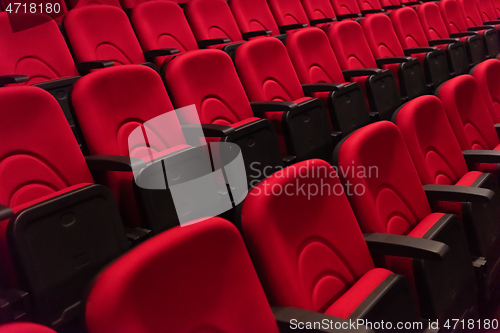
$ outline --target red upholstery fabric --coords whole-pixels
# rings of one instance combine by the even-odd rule
[[[476,0],[476,4],[481,17],[484,22],[489,21],[493,21],[498,20],[499,16],[500,17],[497,13],[492,0]]]
[[[362,166],[366,168],[372,168],[372,177],[358,177],[358,173],[347,172],[341,176],[345,182],[349,181],[354,186],[358,184],[365,189],[364,195],[354,195],[350,197],[350,201],[359,223],[363,232],[377,232],[406,235],[423,219],[431,213],[430,208],[417,173],[403,138],[395,124],[383,121],[366,126],[355,132],[344,141],[339,152],[339,167],[347,170],[347,166]]]
[[[186,226],[173,228],[155,237],[131,251],[113,264],[98,277],[87,300],[86,311],[86,322],[90,333],[146,333],[164,331],[183,333],[192,332],[264,332],[275,333],[279,331],[240,234],[234,225],[220,218],[212,219]]]
[[[443,0],[438,3],[441,13],[443,19],[446,25],[449,33],[467,32],[467,24],[464,16],[456,0]]]
[[[500,19],[500,2],[492,0],[492,4],[496,11],[497,15],[497,17],[499,17]]]
[[[231,59],[226,53],[218,50],[202,50],[187,53],[174,59],[167,67],[165,72],[166,82],[172,98],[177,107],[182,107],[194,104],[197,108],[201,123],[227,125],[232,125],[241,121],[254,117],[245,92],[239,80]],[[185,123],[193,123],[193,119],[180,119]]]
[[[242,41],[241,31],[240,33],[237,23],[232,15],[231,10],[228,4],[225,0],[192,0],[185,6],[185,13],[194,34],[194,35],[198,41],[217,38],[227,38],[234,42]]]
[[[109,5],[114,6],[121,9],[121,5],[119,0],[67,0],[66,2],[68,5],[69,9],[77,8],[80,7],[88,5]]]
[[[0,0],[0,11],[5,11],[6,13],[9,5],[12,12],[8,14],[12,19],[12,13],[16,14],[19,13],[28,14],[28,18],[34,19],[35,16],[40,14],[48,16],[54,20],[58,25],[60,25],[65,15],[69,11],[64,0],[58,0],[49,2],[54,6],[54,4],[60,4],[59,11],[57,14],[54,10],[50,13],[46,12],[44,5],[48,3],[47,1],[38,0],[34,0],[29,2],[22,2],[22,4],[26,3],[27,7],[25,12],[24,6],[18,9],[17,1],[13,0]],[[41,14],[38,10],[34,14],[30,10],[30,3],[36,3],[38,9],[41,4],[44,10]],[[31,24],[27,26],[31,27],[37,26],[35,24]]]
[[[76,62],[82,62],[98,60],[109,60],[113,61],[115,65],[134,64],[144,63],[145,61],[140,45],[131,26],[128,18],[124,11],[117,7],[105,5],[99,6],[86,6],[72,10],[66,15],[64,22],[64,26],[75,57]]]
[[[21,22],[32,22],[37,19],[42,20],[46,20],[45,16],[34,14],[9,14],[6,12],[0,12],[0,48],[5,51],[0,53],[0,75],[10,75],[14,74],[25,75],[30,78],[28,85],[50,80],[78,75],[74,62],[62,35],[56,23],[52,20],[28,29],[16,32],[12,32],[9,16],[13,17]],[[50,47],[47,47],[47,40],[50,40]]]
[[[241,32],[248,32],[264,30],[272,31],[272,35],[279,35],[279,28],[275,21],[272,13],[268,5],[266,0],[254,0],[250,1],[244,0],[230,0],[229,4]]]
[[[328,18],[335,18],[335,13],[331,4],[329,0],[302,0],[302,4],[305,11],[309,20],[312,20]]]
[[[382,6],[379,0],[358,0],[358,5],[361,11],[362,10],[381,10],[382,8]]]
[[[13,324],[8,324],[1,326],[0,327],[0,333],[56,333],[55,331],[47,327],[32,323],[11,323]]]
[[[303,8],[300,0],[268,0],[268,3],[271,10],[278,26],[283,26],[293,24],[310,24],[306,13]]]
[[[416,10],[422,27],[425,33],[428,40],[443,39],[449,39],[449,34],[446,25],[442,18],[440,10],[436,3],[429,2],[421,5],[417,6]]]
[[[500,61],[496,59],[489,59],[479,64],[473,69],[472,74],[476,80],[480,91],[487,106],[493,121],[495,124],[500,123],[500,87],[498,83],[498,79],[500,76]]]
[[[333,8],[335,12],[337,15],[354,14],[360,14],[360,9],[356,0],[330,0]]]
[[[417,13],[412,8],[406,7],[397,10],[391,13],[391,19],[392,23],[400,42],[403,49],[421,47],[428,47],[429,45],[424,31],[420,23]]]
[[[187,21],[181,8],[175,2],[167,1],[147,1],[137,6],[132,10],[131,21],[143,50],[149,50],[165,48],[173,48],[177,49],[182,53],[192,50],[199,49],[196,40]],[[172,56],[166,57],[155,57],[155,64],[160,68],[166,59],[170,60]]]
[[[483,20],[479,11],[476,4],[476,1],[470,0],[457,0],[457,2],[465,18],[466,23],[468,27],[482,26],[483,24]]]
[[[401,4],[400,0],[380,0],[381,4],[383,7],[388,6],[400,6]],[[392,10],[391,11],[392,13]]]
[[[443,84],[439,90],[438,95],[443,103],[449,121],[462,150],[473,149],[493,149],[500,144],[495,128],[483,99],[477,83],[473,76],[467,75],[463,75],[450,80]]]
[[[293,165],[275,173],[266,179],[250,192],[243,206],[241,220],[247,246],[271,304],[281,306],[290,306],[337,315],[348,316],[360,301],[364,297],[381,281],[387,272],[373,272],[373,262],[345,195],[332,190],[342,188],[335,170],[328,163],[318,160],[308,160]],[[311,196],[306,191],[299,191],[301,187],[311,188],[315,187],[324,189],[324,193]],[[279,189],[292,195],[275,195]],[[329,309],[338,300],[339,304]],[[342,294],[346,294],[345,298],[341,300]],[[360,279],[359,285],[353,285]]]
[[[153,69],[139,65],[112,67],[87,75],[77,82],[72,93],[72,102],[90,153],[94,155],[112,155],[129,156],[130,133],[139,126],[154,118],[168,113],[174,109],[166,92],[161,78]],[[185,147],[186,143],[177,119],[173,113],[171,118],[161,121],[161,127],[156,129],[152,123],[143,129],[147,132],[150,147],[149,151],[138,151],[145,149],[141,146],[134,149],[133,157],[149,156],[151,152],[162,152],[173,147]],[[133,173],[125,172],[108,172],[106,181],[118,201],[123,216],[126,224],[135,226],[140,225],[140,220],[135,202],[132,185]]]

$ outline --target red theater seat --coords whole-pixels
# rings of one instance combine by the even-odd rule
[[[494,124],[500,124],[500,86],[498,83],[498,79],[500,76],[500,61],[496,59],[490,59],[472,68],[471,73],[477,82],[480,91],[485,101],[485,103],[488,108],[489,112]]]
[[[360,25],[356,22],[346,20],[333,25],[328,29],[327,34],[340,66],[344,71],[344,76],[346,80],[350,80],[359,84],[365,89],[371,111],[378,114],[378,119],[390,119],[393,113],[401,104],[401,100],[397,83],[391,72],[387,70],[378,69],[377,63],[371,51],[362,29]]]
[[[442,17],[450,34],[457,36],[464,36],[477,34],[481,37],[486,54],[490,57],[496,57],[500,51],[499,43],[497,40],[497,35],[494,29],[485,29],[477,31],[469,31],[465,18],[456,0],[443,0],[438,3]]]
[[[479,282],[483,287],[482,294],[490,295],[498,280],[500,269],[499,257],[500,253],[500,220],[498,195],[499,191],[495,177],[491,174],[474,171],[469,171],[464,156],[446,116],[444,108],[440,100],[434,96],[424,96],[408,103],[395,113],[393,120],[401,131],[421,181],[425,185],[439,185],[434,189],[443,191],[442,196],[436,195],[433,200],[445,200],[440,202],[435,202],[435,210],[443,212],[456,214],[462,218],[468,240],[470,252],[473,256],[486,258],[486,277]],[[453,200],[446,200],[446,191],[454,191],[458,189],[471,194],[470,198],[464,195]]]
[[[344,77],[325,32],[318,28],[306,28],[291,34],[287,39],[286,47],[304,91],[313,97],[321,99],[328,109],[332,127],[335,132],[335,137],[339,139],[370,122],[370,118],[363,91],[357,83],[346,83]]]
[[[343,183],[350,192],[349,200],[363,233],[385,233],[439,241],[447,244],[450,248],[449,255],[439,262],[428,262],[399,257],[385,257],[385,268],[404,275],[413,281],[419,300],[421,317],[432,319],[459,318],[468,313],[473,313],[475,305],[475,279],[464,231],[461,221],[456,216],[439,213],[432,213],[423,188],[401,133],[393,123],[384,121],[369,125],[353,133],[336,147],[334,157],[337,161]],[[449,279],[450,274],[456,278]]]
[[[286,147],[282,147],[282,153],[286,151],[288,155],[295,156],[297,161],[314,158],[330,159],[333,143],[327,121],[323,103],[318,99],[306,97],[288,54],[285,45],[275,38],[262,38],[250,41],[241,46],[236,55],[235,63],[241,81],[255,112],[265,117],[273,122],[278,133],[283,136]]]
[[[251,1],[243,0],[231,0],[228,2],[236,20],[240,30],[244,36],[255,31],[271,31],[272,35],[276,36],[280,34],[278,26],[268,5],[266,0],[255,0]]]
[[[331,4],[329,0],[303,0],[302,2],[303,8],[306,13],[309,20],[309,24],[312,26],[318,26],[324,28],[329,27],[330,23],[336,20],[336,15]]]
[[[358,0],[358,4],[361,11],[361,14],[366,15],[372,13],[386,12],[385,11],[385,9],[383,9],[380,1],[378,0]]]
[[[307,27],[309,23],[309,20],[306,13],[303,8],[300,0],[268,0],[268,3],[277,24],[281,33],[286,33],[287,31],[291,31],[302,28]]]
[[[47,327],[32,323],[16,323],[14,324],[9,324],[1,326],[0,327],[0,333],[56,333],[55,331]]]
[[[71,9],[89,5],[109,5],[114,6],[121,9],[122,8],[119,0],[67,0],[66,2],[68,5],[69,9]]]
[[[375,267],[367,246],[333,167],[322,160],[307,160],[288,167],[266,179],[249,194],[242,207],[241,220],[244,238],[271,305],[296,307],[352,320],[363,319],[381,321],[411,320],[415,313],[412,294],[407,281],[385,269]],[[298,190],[300,188],[322,188],[322,194]],[[288,191],[286,195],[277,195],[279,191]],[[445,244],[428,242],[440,247]],[[378,300],[369,305],[368,299]],[[403,236],[398,241],[405,241]]]
[[[109,190],[100,185],[95,185],[84,158],[57,102],[50,94],[39,88],[22,86],[0,88],[1,118],[0,129],[2,144],[0,148],[0,212],[0,265],[5,288],[23,290],[28,293],[27,307],[22,306],[12,320],[23,312],[39,322],[60,328],[79,317],[80,302],[87,284],[96,273],[128,248],[128,244],[114,199]]]
[[[457,38],[465,44],[470,66],[474,66],[480,62],[485,60],[486,56],[480,37],[478,35],[460,34],[454,34],[450,35],[442,18],[440,10],[437,4],[430,2],[417,6],[416,10],[420,20],[421,25],[429,41],[443,40],[443,41],[447,40],[451,42],[450,38]]]
[[[475,0],[456,0],[464,16],[467,25],[469,30],[478,31],[488,29],[492,29],[496,30],[498,39],[498,35],[500,32],[500,20],[496,19],[492,21],[484,21],[478,9],[477,4]]]
[[[347,19],[355,19],[362,16],[361,11],[356,0],[331,0],[332,6],[337,16],[336,16],[338,20]]]
[[[143,50],[148,51],[153,51],[159,49],[176,49],[181,53],[198,49],[197,42],[181,8],[175,2],[169,1],[147,1],[133,8],[130,18],[136,34]],[[169,56],[155,58],[154,62],[159,69],[169,62],[174,55]]]

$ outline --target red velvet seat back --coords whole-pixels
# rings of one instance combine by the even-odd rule
[[[3,50],[0,54],[0,75],[10,75],[14,74],[25,75],[30,78],[27,84],[33,84],[41,82],[66,77],[79,75],[78,74],[71,55],[62,35],[56,23],[52,20],[25,30],[20,31],[13,33],[9,18],[10,15],[13,19],[19,22],[36,22],[37,19],[41,21],[47,21],[46,17],[42,15],[32,14],[9,14],[6,12],[0,12],[0,49]],[[47,47],[47,41],[50,41],[50,47]]]
[[[167,1],[148,1],[137,6],[132,10],[131,19],[135,32],[143,49],[148,50],[167,48],[174,48],[183,53],[187,51],[199,49],[196,40],[187,21],[181,8],[175,2]],[[158,67],[161,67],[166,57],[156,57],[155,62]]]
[[[309,24],[309,21],[307,15],[302,6],[300,0],[268,0],[269,6],[278,25],[278,26],[282,26],[294,24]]]
[[[296,32],[288,37],[286,45],[288,52],[301,83],[316,83],[320,82],[341,83],[345,81],[341,70],[327,36],[324,31],[318,28],[310,27],[312,28],[306,28]]]
[[[219,38],[227,38],[234,42],[238,42],[243,39],[240,32],[237,24],[233,16],[230,8],[228,4],[225,0],[192,0],[185,6],[185,13],[194,34],[197,40],[203,40]]]
[[[467,31],[467,24],[464,16],[456,0],[443,0],[438,3],[441,13],[443,19],[445,23],[449,33],[454,33],[463,32]]]
[[[379,0],[358,0],[358,5],[361,11],[362,10],[378,10],[382,9],[381,1],[380,3]]]
[[[278,39],[272,38],[261,38],[246,43],[240,46],[237,52],[236,61],[236,65],[241,81],[250,100],[251,101],[292,101],[305,97],[301,85],[288,54],[285,46]]]
[[[391,22],[390,18],[385,15],[371,15],[360,22],[363,29],[366,39],[375,58],[394,57],[400,57],[405,55]]]
[[[266,30],[272,31],[272,35],[278,35],[280,34],[278,26],[268,5],[266,0],[255,0],[251,1],[243,0],[230,0],[229,4],[241,32],[248,32]]]
[[[417,6],[416,10],[422,27],[425,33],[428,40],[443,39],[449,38],[449,34],[445,23],[442,18],[440,10],[436,3],[429,2],[421,5]]]
[[[472,27],[479,26],[483,25],[483,21],[482,19],[479,11],[476,4],[476,1],[472,0],[457,0],[457,2],[465,18],[466,23],[468,27]]]
[[[395,124],[386,121],[382,121],[364,127],[350,135],[340,147],[338,155],[339,170],[344,183],[350,182],[353,195],[349,197],[350,202],[363,232],[374,232],[406,235],[410,231],[424,218],[431,212],[428,202],[418,175],[402,136]]]
[[[331,0],[331,3],[334,10],[337,15],[354,14],[358,14],[360,13],[360,9],[356,0]]]
[[[197,109],[201,123],[211,124],[230,125],[252,117],[253,115],[248,99],[238,77],[231,59],[227,54],[219,50],[201,50],[187,53],[176,58],[167,66],[165,74],[166,82],[174,104],[178,107],[182,107],[194,104]],[[193,123],[194,119],[182,119],[188,123]],[[280,43],[277,39],[269,38]]]
[[[492,119],[495,124],[500,123],[500,87],[498,83],[498,79],[500,76],[500,61],[496,59],[490,59],[481,63],[474,68],[472,74],[476,79],[480,91],[490,112]]]
[[[309,20],[314,20],[328,18],[335,18],[335,13],[331,4],[329,0],[302,0],[302,4],[305,11]]]
[[[421,25],[417,14],[413,8],[405,7],[397,10],[391,13],[391,19],[392,23],[403,49],[411,48],[424,47],[428,47],[429,45],[424,31]]]
[[[483,21],[493,21],[498,20],[499,16],[496,11],[495,7],[493,5],[492,0],[476,0],[477,7]]]
[[[468,169],[460,147],[446,116],[444,108],[440,100],[434,96],[421,96],[405,104],[397,113],[394,120],[401,132],[403,136],[417,171],[423,184],[431,184],[454,185],[468,172]]]
[[[32,323],[11,323],[13,324],[9,324],[1,326],[0,327],[0,333],[56,333],[55,331],[47,327]]]
[[[0,124],[0,135],[2,136],[0,148],[0,204],[13,208],[72,186],[83,183],[94,183],[82,154],[64,115],[57,101],[47,92],[39,88],[31,87],[7,87],[0,89],[0,102],[2,113],[2,120]]]
[[[111,332],[130,333],[172,332],[180,333],[197,332],[238,332],[247,333],[260,332],[279,333],[278,328],[243,241],[236,227],[229,222],[218,217],[183,227],[176,227],[157,236],[131,251],[113,264],[98,277],[87,300],[86,309],[86,323],[90,333],[107,333]]]
[[[249,193],[242,209],[242,225],[246,242],[271,304],[296,307],[316,311],[323,311],[336,300],[361,276],[374,267],[372,260],[348,202],[342,191],[342,186],[333,168],[326,162],[319,160],[308,160],[293,165],[278,172],[267,178]],[[323,187],[323,192],[311,196],[307,189]],[[287,190],[289,194],[275,195],[279,190],[283,191]],[[305,191],[297,190],[304,187]]]
[[[139,65],[131,65],[104,69],[88,75],[79,80],[72,91],[72,102],[83,134],[89,150],[92,155],[110,155],[129,156],[130,151],[135,158],[148,158],[152,152],[159,152],[182,145],[186,144],[179,122],[174,115],[157,128],[153,124],[146,127],[142,126],[147,135],[150,149],[146,150],[139,142],[137,147],[128,148],[135,143],[130,141],[129,136],[137,127],[154,118],[170,112],[174,109],[166,92],[160,76],[151,68]],[[108,185],[114,194],[124,215],[125,222],[129,225],[141,225],[137,210],[132,187],[132,173],[126,172],[109,172],[107,177]]]
[[[494,149],[500,142],[493,123],[476,81],[473,76],[467,75],[462,75],[448,81],[439,88],[438,95],[445,108],[449,121],[458,140],[462,150],[473,149]]]
[[[399,0],[380,0],[381,4],[383,7],[388,6],[399,6],[401,5],[401,1]]]
[[[109,5],[114,6],[118,8],[122,8],[119,0],[70,0],[72,1],[67,0],[66,3],[67,3],[69,8],[71,9],[89,5]]]
[[[75,57],[76,62],[82,62],[100,60],[108,60],[113,61],[115,65],[134,64],[144,63],[145,61],[140,45],[131,26],[129,19],[123,10],[113,6],[101,5],[99,6],[86,6],[72,10],[66,16],[64,22],[64,26]]]
[[[356,22],[345,20],[331,26],[327,31],[330,42],[337,57],[339,63],[342,69],[375,68],[377,68],[374,56],[371,52],[370,47],[363,32],[361,25]]]

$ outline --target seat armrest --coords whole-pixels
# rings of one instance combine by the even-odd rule
[[[299,323],[311,323],[315,322],[324,323],[328,323],[328,328],[316,328],[313,330],[306,330],[309,332],[316,332],[345,333],[352,332],[365,333],[374,332],[373,330],[369,329],[365,326],[360,325],[356,325],[356,329],[352,329],[349,324],[350,323],[349,319],[344,319],[318,312],[291,307],[272,307],[273,313],[281,333],[290,332],[302,331],[299,327]],[[335,327],[341,328],[336,330]]]
[[[364,16],[370,14],[374,14],[384,12],[386,11],[383,9],[370,9],[368,10],[361,10],[361,14]]]
[[[462,152],[467,163],[500,163],[500,151],[490,150],[467,150]]]
[[[254,31],[243,33],[242,32],[242,36],[244,40],[248,40],[251,38],[262,36],[267,36],[272,34],[272,31],[268,30],[257,30],[259,31]]]
[[[7,289],[9,290],[0,289],[0,322],[7,323],[17,321],[25,321],[26,311],[30,305],[28,301],[29,295],[26,291],[15,289]]]
[[[336,21],[336,19],[334,18],[324,18],[320,19],[310,20],[310,26],[314,26],[320,24],[330,23]]]
[[[270,112],[289,111],[290,111],[299,107],[299,105],[295,103],[286,101],[265,101],[263,102],[250,102],[251,106],[254,113]]]
[[[114,62],[113,61],[103,60],[97,60],[95,61],[91,61],[79,63],[76,64],[77,69],[80,74],[86,74],[90,72],[91,70],[105,68],[114,66]]]
[[[449,250],[449,248],[446,244],[428,239],[406,236],[381,233],[368,233],[363,235],[372,255],[373,254],[379,254],[406,257],[417,259],[438,261],[443,259],[446,254]]]
[[[377,68],[376,69],[372,68],[359,68],[361,69],[357,69],[343,70],[342,72],[346,80],[350,80],[352,77],[367,76],[378,74],[382,72],[382,70]]]
[[[215,39],[210,39],[199,41],[197,43],[199,48],[202,49],[206,48],[209,46],[222,44],[226,44],[231,42],[231,40],[227,38],[217,38]]]
[[[129,172],[133,171],[132,163],[137,162],[144,163],[142,160],[126,156],[110,155],[93,155],[89,156],[85,156],[85,158],[87,165],[91,171],[118,171]]]
[[[0,221],[7,219],[9,219],[14,216],[14,213],[11,208],[8,207],[1,204],[0,205]]]
[[[337,91],[343,88],[345,86],[341,84],[332,83],[328,83],[322,82],[323,83],[303,84],[302,87],[305,95],[317,92],[324,92]]]
[[[349,19],[362,17],[362,16],[359,12],[358,14],[354,13],[350,13],[352,14],[347,14],[337,15],[336,17],[337,21],[340,21],[345,19]]]
[[[413,60],[412,59],[411,57],[387,57],[385,58],[380,58],[376,59],[377,66],[381,67],[382,66],[388,64],[399,63],[403,63],[409,61]]]
[[[445,44],[451,44],[455,43],[460,42],[458,39],[454,39],[451,38],[447,39],[440,39],[432,40],[428,41],[429,45],[431,46]]]
[[[421,53],[432,52],[438,50],[437,48],[431,47],[418,47],[416,48],[409,48],[404,50],[405,55],[410,56],[413,54]]]
[[[127,239],[128,239],[131,246],[135,246],[139,244],[152,237],[152,231],[148,229],[138,227],[134,228],[129,227],[125,227],[125,231]]]
[[[8,84],[12,84],[19,83],[27,82],[29,79],[29,77],[25,75],[1,75],[0,78],[0,87],[2,87]]]
[[[500,124],[495,124],[494,127],[495,125],[495,129],[497,133],[497,135],[500,139]]]
[[[487,203],[491,201],[495,195],[493,191],[488,189],[471,187],[467,186],[443,185],[424,185],[424,190],[429,201],[441,201],[464,202],[474,202]]]
[[[500,24],[500,20],[495,20],[493,21],[486,21],[482,23],[486,26],[492,25],[496,25]]]
[[[180,53],[178,49],[172,48],[160,48],[162,49],[158,49],[148,50],[143,52],[145,59],[148,61],[156,57],[164,56],[168,56]]]
[[[280,33],[283,34],[287,32],[287,31],[299,29],[307,27],[308,25],[304,23],[305,24],[293,24],[281,26],[279,28]]]
[[[470,27],[469,26],[468,31],[476,31],[487,30],[494,29],[494,26],[489,25],[487,26],[482,26]]]
[[[233,127],[224,125],[214,124],[201,124],[201,128],[205,137],[219,137],[219,138],[228,136],[235,131]],[[200,126],[199,124],[183,124],[182,127],[183,132],[188,136],[194,136],[202,134],[199,132]]]
[[[465,37],[472,36],[476,36],[477,34],[477,32],[459,32],[457,33],[451,33],[449,36],[453,38]]]
[[[403,7],[403,5],[390,5],[388,6],[383,6],[383,9],[388,10],[395,10]]]

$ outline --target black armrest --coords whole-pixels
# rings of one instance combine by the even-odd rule
[[[8,84],[12,84],[19,83],[27,82],[29,79],[29,77],[25,75],[1,75],[0,78],[0,87],[2,87]]]
[[[254,113],[270,112],[283,111],[290,111],[299,107],[298,104],[292,102],[282,101],[265,101],[263,102],[250,102],[251,106]]]
[[[445,44],[451,44],[459,42],[459,40],[455,39],[435,39],[437,40],[432,40],[428,41],[429,45],[431,46]]]
[[[298,323],[327,322],[329,327],[334,327],[332,328],[316,328],[313,330],[305,330],[308,332],[321,332],[340,333],[355,332],[364,333],[373,332],[372,330],[360,325],[356,325],[357,330],[350,328],[349,321],[348,319],[344,319],[318,312],[291,307],[272,307],[273,314],[278,325],[280,332],[289,332],[304,331],[298,327]],[[335,329],[335,327],[339,327],[341,329]]]
[[[446,244],[428,239],[413,237],[381,233],[372,233],[363,235],[371,253],[407,257],[426,260],[442,260],[450,248]]]
[[[38,83],[34,84],[34,86],[36,86],[45,90],[49,91],[55,89],[61,89],[61,87],[67,87],[72,86],[82,77],[80,76],[71,76],[73,77],[68,77],[51,80]]]
[[[410,57],[387,57],[385,58],[380,58],[376,59],[377,66],[382,66],[386,64],[401,63],[403,63],[412,60],[412,58]]]
[[[395,10],[403,7],[403,5],[391,5],[389,6],[383,6],[383,9],[388,10]]]
[[[463,154],[465,159],[467,163],[500,163],[500,151],[490,150],[465,150],[467,151],[463,151]]]
[[[451,33],[449,36],[453,38],[465,37],[472,36],[476,36],[477,34],[477,32],[459,32],[457,33]]]
[[[97,61],[92,61],[84,62],[76,64],[77,69],[79,73],[84,73],[82,74],[89,73],[91,70],[96,69],[105,68],[109,67],[114,66],[114,65],[113,61],[103,60],[95,60]]]
[[[497,133],[497,135],[500,139],[500,124],[495,124],[494,126]]]
[[[386,11],[383,9],[371,9],[369,10],[361,10],[361,14],[364,16],[370,14],[374,14],[384,12]]]
[[[476,202],[487,203],[491,201],[495,195],[495,193],[488,189],[465,186],[443,185],[424,185],[424,190],[429,201],[441,201],[464,202]]]
[[[7,289],[9,290],[0,289],[0,319],[2,323],[5,323],[17,321],[22,321],[26,320],[26,311],[29,307],[29,302],[28,300],[29,296],[27,292],[22,290],[14,289]]]
[[[307,27],[307,24],[289,24],[291,25],[280,26],[279,29],[281,34],[285,33],[290,30],[300,29],[303,28]]]
[[[332,83],[328,83],[322,82],[323,83],[303,84],[302,87],[305,95],[317,92],[323,92],[336,91],[343,88],[345,86],[341,84]]]
[[[350,13],[352,14],[347,14],[337,15],[336,18],[339,21],[346,19],[357,18],[361,17],[362,15],[359,13]]]
[[[167,56],[171,55],[178,54],[180,53],[178,49],[172,48],[164,48],[160,49],[156,49],[144,51],[143,53],[146,60],[150,60],[153,58],[163,56]]]
[[[494,26],[478,26],[474,27],[470,27],[469,26],[468,31],[476,31],[487,30],[494,29]]]
[[[320,24],[330,23],[336,21],[336,19],[334,18],[324,18],[320,19],[310,20],[310,26],[314,26]]]
[[[496,25],[500,24],[500,20],[495,20],[493,21],[486,21],[482,23],[486,26],[492,25]]]
[[[7,219],[9,219],[14,216],[14,213],[11,208],[8,207],[1,204],[0,205],[0,221]]]
[[[254,31],[243,33],[242,34],[243,39],[248,40],[251,38],[270,35],[272,34],[272,31],[268,30],[257,30],[259,31]]]
[[[413,54],[431,52],[436,51],[437,49],[433,47],[420,47],[416,48],[409,48],[404,50],[405,55],[410,56]]]
[[[224,125],[212,124],[201,124],[201,128],[205,137],[224,137],[228,136],[234,132],[234,128],[229,126]],[[183,132],[188,136],[194,136],[199,134],[200,125],[196,124],[183,124],[182,127]]]
[[[126,236],[132,246],[135,246],[150,238],[152,235],[152,231],[148,229],[138,227],[136,228],[125,227],[124,229],[125,229]]]
[[[127,172],[133,171],[132,164],[132,158],[127,156],[107,155],[94,155],[90,156],[85,156],[85,159],[90,170],[93,171],[122,171]],[[142,160],[134,159],[135,160],[142,162]]]
[[[216,39],[210,39],[199,41],[197,43],[199,48],[203,49],[209,46],[221,44],[231,43],[231,40],[227,38],[218,38]]]
[[[352,77],[367,76],[373,75],[377,74],[382,73],[382,70],[377,68],[378,69],[364,68],[359,68],[361,69],[357,69],[343,70],[342,72],[344,76],[345,79],[348,80],[352,78]]]

